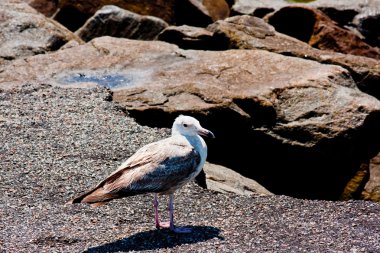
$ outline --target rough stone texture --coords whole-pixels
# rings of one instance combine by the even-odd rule
[[[350,54],[369,57],[380,60],[380,49],[372,47],[366,43],[357,35],[353,32],[340,27],[326,15],[322,12],[316,9],[305,7],[293,6],[291,7],[285,7],[273,13],[267,15],[265,18],[269,23],[275,27],[276,31],[296,38],[307,43],[312,46],[319,49],[338,52],[346,54]]]
[[[367,43],[368,43],[374,46],[380,47],[379,31],[378,27],[380,15],[380,0],[336,0],[332,1],[328,0],[318,0],[307,3],[292,3],[289,1],[280,0],[262,1],[241,0],[237,0],[233,6],[232,9],[233,14],[247,14],[259,17],[263,17],[267,14],[288,6],[299,6],[316,8],[327,14],[330,18],[338,23],[342,27],[346,27],[354,31],[359,32],[359,35],[363,35]]]
[[[58,4],[59,0],[27,0],[28,4],[39,12],[43,14],[48,17],[51,17],[56,11],[58,7]]]
[[[370,160],[369,167],[369,178],[368,182],[365,186],[364,190],[362,194],[362,198],[366,200],[370,200],[380,202],[380,154],[376,154],[378,155],[376,156]]]
[[[248,49],[261,49],[286,55],[314,60],[326,64],[330,64],[339,65],[349,70],[359,88],[363,91],[380,98],[380,65],[378,60],[365,57],[351,55],[347,55],[315,49],[304,43],[294,38],[275,32],[274,28],[260,19],[246,15],[240,16],[232,17],[222,21],[218,21],[206,28],[213,32],[218,38],[218,40],[224,40],[223,44],[229,45],[229,48]]]
[[[95,12],[106,5],[114,5],[119,7],[141,15],[146,15],[158,17],[169,23],[174,22],[175,16],[175,10],[174,8],[176,0],[136,0],[101,0],[97,1],[89,0],[63,0],[59,2],[59,9],[54,16],[55,19],[72,31],[75,31],[85,23],[87,19],[94,15]]]
[[[184,0],[176,2],[176,25],[182,25],[184,24],[193,26],[204,27],[215,21],[227,18],[230,13],[230,9],[228,5],[225,0]]]
[[[223,166],[210,163],[206,162],[203,169],[205,173],[207,189],[223,193],[233,193],[241,195],[249,196],[260,195],[273,195],[269,191],[255,181],[251,179],[244,177],[238,173],[230,169]]]
[[[115,201],[101,208],[93,209],[86,205],[63,206],[65,202],[77,193],[88,189],[113,170],[138,147],[167,135],[167,131],[139,126],[118,107],[109,102],[110,94],[102,89],[91,90],[61,89],[44,86],[26,86],[22,90],[0,91],[0,114],[5,120],[0,122],[0,135],[2,142],[0,149],[0,186],[2,193],[0,197],[0,240],[1,250],[7,252],[117,252],[141,251],[146,252],[330,252],[380,252],[380,204],[363,201],[331,202],[295,199],[283,196],[249,197],[217,193],[200,189],[194,185],[188,185],[175,195],[175,218],[178,225],[191,226],[195,233],[183,235],[175,235],[166,230],[154,230],[153,219],[152,196],[148,194]],[[166,199],[161,197],[160,210],[165,217]]]
[[[209,31],[204,28],[188,26],[186,25],[180,26],[170,26],[163,30],[158,36],[158,40],[164,41],[170,43],[178,45],[181,48],[185,49],[208,50],[213,50],[224,49],[228,47],[220,42],[222,41],[217,41],[213,35],[213,33]]]
[[[378,129],[380,122],[380,101],[355,89],[355,84],[344,68],[258,50],[196,51],[179,49],[173,45],[160,42],[149,42],[103,37],[91,41],[85,45],[70,48],[48,55],[31,57],[24,61],[15,61],[0,72],[0,87],[6,89],[23,83],[26,78],[29,82],[48,83],[67,86],[94,83],[114,88],[113,98],[129,111],[141,124],[170,127],[174,117],[180,113],[194,115],[204,123],[205,127],[213,130],[218,138],[210,142],[210,161],[221,164],[256,180],[271,192],[303,197],[335,199],[340,196],[346,183],[356,171],[362,162],[372,157],[378,152],[380,140]]]
[[[354,17],[353,23],[358,30],[365,38],[368,43],[375,46],[380,47],[380,31],[379,27],[380,19],[380,2],[378,8],[366,8],[363,12]]]
[[[365,12],[368,8],[375,9],[379,8],[380,4],[380,0],[337,0],[333,1],[327,0],[320,0],[312,1],[308,3],[293,3],[289,1],[280,0],[262,1],[240,0],[236,0],[232,8],[233,11],[240,14],[244,14],[255,15],[257,13],[262,13],[266,11],[275,11],[287,6],[305,6],[317,8],[329,12],[335,16],[339,20],[343,16],[348,15],[351,13],[355,14]],[[351,14],[352,19],[355,16]],[[330,17],[334,19],[333,15]]]
[[[141,40],[154,40],[157,36],[168,24],[161,19],[151,16],[142,16],[112,5],[108,5],[103,7],[99,10],[89,19],[86,22],[82,27],[75,32],[79,37],[85,41],[88,41],[96,37],[107,36],[120,37]]]
[[[10,1],[0,1],[0,66],[6,64],[15,59],[38,54],[44,54],[48,52],[57,50],[63,45],[70,40],[75,40],[80,41],[80,39],[78,38],[65,28],[56,22],[44,16],[25,3]]]

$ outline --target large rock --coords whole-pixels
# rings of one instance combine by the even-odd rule
[[[17,58],[29,56],[38,54],[42,54],[59,49],[62,45],[71,40],[81,41],[78,38],[65,28],[53,20],[50,19],[41,14],[25,3],[14,1],[0,1],[0,66],[5,64]]]
[[[251,196],[258,195],[273,195],[269,191],[255,181],[251,179],[244,177],[238,173],[230,169],[223,166],[210,163],[206,162],[203,169],[205,173],[206,185],[208,189],[223,193],[234,193],[240,195]]]
[[[151,16],[142,16],[112,5],[108,5],[103,7],[99,10],[89,19],[86,22],[80,29],[75,32],[79,37],[85,41],[88,41],[96,37],[107,36],[119,37],[143,40],[154,40],[161,31],[169,25],[166,22],[159,18]]]
[[[379,27],[380,19],[380,3],[378,7],[379,8],[367,8],[361,13],[355,16],[353,22],[358,30],[365,38],[367,42],[378,47],[380,47],[380,31]]]
[[[380,202],[380,152],[379,154],[370,160],[369,167],[369,179],[367,183],[364,188],[364,190],[362,194],[362,198],[366,200],[370,200]]]
[[[232,17],[222,21],[218,21],[208,27],[220,41],[224,41],[223,44],[229,45],[229,48],[248,49],[262,49],[282,54],[287,55],[314,60],[326,64],[330,64],[339,65],[349,70],[359,88],[363,91],[380,98],[380,68],[379,61],[370,58],[324,51],[313,48],[307,44],[286,35],[276,32],[273,27],[266,23],[261,19],[245,15],[241,16]]]
[[[48,17],[51,17],[56,11],[57,10],[59,1],[57,0],[26,0],[29,4],[32,7],[41,13]]]
[[[95,12],[106,5],[114,5],[119,7],[141,15],[148,15],[160,18],[169,23],[174,22],[175,16],[175,10],[174,8],[176,0],[167,0],[165,1],[157,0],[102,0],[98,1],[88,0],[61,0],[58,5],[59,9],[54,16],[54,18],[72,31],[75,31],[85,23],[87,19],[94,15]]]
[[[26,82],[49,83],[67,86],[94,83],[114,88],[113,100],[127,109],[130,115],[143,124],[170,127],[174,117],[180,113],[195,115],[207,127],[215,132],[217,139],[209,141],[210,161],[233,169],[256,180],[271,192],[306,197],[334,199],[339,197],[345,185],[363,161],[372,157],[379,149],[380,101],[355,89],[355,83],[346,70],[338,66],[320,64],[316,62],[259,50],[197,51],[179,49],[175,46],[160,42],[148,42],[104,37],[93,40],[85,45],[69,48],[52,54],[31,57],[24,61],[15,61],[0,71],[0,88],[8,88]]]
[[[351,16],[351,20],[357,13],[361,13],[365,12],[368,8],[375,9],[379,8],[380,4],[380,0],[337,0],[333,1],[327,0],[321,0],[311,1],[307,3],[296,3],[296,1],[288,1],[280,0],[264,1],[236,0],[232,8],[235,13],[251,15],[261,14],[262,13],[275,11],[288,6],[305,6],[310,7],[317,8],[332,14],[332,19],[337,18],[336,22],[340,20],[346,19]]]
[[[338,52],[346,54],[350,54],[369,57],[380,60],[380,49],[372,47],[361,39],[358,35],[351,31],[340,27],[326,15],[322,12],[316,9],[305,7],[293,6],[291,7],[285,7],[265,17],[268,22],[275,27],[276,31],[289,35],[307,43],[312,46],[319,49]]]
[[[217,40],[213,33],[205,29],[205,28],[184,25],[180,26],[170,26],[165,29],[159,34],[157,39],[163,41],[170,43],[175,44],[181,48],[185,49],[208,50],[215,50],[226,49],[228,45],[224,45],[220,40]]]
[[[176,2],[176,24],[180,25],[184,24],[194,26],[204,27],[211,23],[215,21],[224,19],[228,17],[230,13],[229,7],[225,0],[183,0]]]

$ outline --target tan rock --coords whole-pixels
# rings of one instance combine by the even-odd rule
[[[218,39],[229,45],[229,48],[250,49],[262,49],[282,54],[301,58],[310,59],[326,64],[332,64],[341,66],[349,70],[357,85],[360,89],[370,94],[380,98],[380,85],[377,84],[380,82],[380,65],[378,60],[360,56],[348,55],[320,50],[312,48],[307,44],[289,36],[276,32],[273,27],[266,23],[262,20],[251,16],[235,16],[222,21],[218,21],[206,28],[213,32]]]
[[[251,179],[247,178],[236,172],[230,169],[223,166],[210,163],[206,162],[206,163],[203,169],[206,175],[206,181],[207,189],[209,189],[223,193],[227,192],[242,195],[251,196],[259,194],[260,195],[273,195],[269,191],[255,181]]]
[[[379,154],[370,160],[369,169],[369,179],[366,185],[362,194],[362,198],[366,200],[370,200],[380,202],[380,154]]]

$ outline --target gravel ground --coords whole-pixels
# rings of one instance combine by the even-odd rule
[[[303,200],[282,196],[248,197],[217,193],[203,189],[192,183],[177,192],[175,206],[177,224],[193,227],[194,233],[176,236],[167,230],[155,230],[153,221],[152,196],[148,194],[115,201],[96,209],[83,205],[63,205],[72,197],[94,185],[113,170],[139,147],[168,135],[168,129],[154,129],[138,125],[118,107],[112,103],[110,93],[104,89],[71,89],[53,88],[47,85],[36,86],[26,85],[20,90],[0,91],[0,189],[2,193],[0,200],[0,252],[124,252],[129,251],[172,252],[380,252],[380,204],[361,201],[338,202]],[[166,217],[165,206],[166,198],[162,197],[161,210]]]

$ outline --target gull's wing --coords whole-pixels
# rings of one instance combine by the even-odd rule
[[[99,184],[95,189],[73,200],[72,203],[80,202],[93,203],[110,201],[115,198],[119,198],[149,192],[163,192],[168,191],[172,188],[189,180],[191,175],[196,171],[200,161],[200,156],[198,152],[181,137],[171,137],[160,141],[146,145],[140,149],[124,163],[113,173]]]

